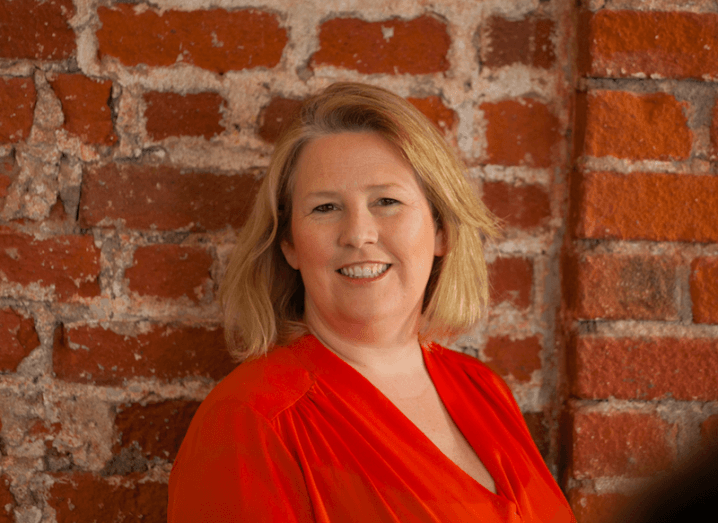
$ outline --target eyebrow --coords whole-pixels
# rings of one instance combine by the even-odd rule
[[[361,187],[361,189],[368,192],[378,190],[385,190],[391,188],[403,188],[400,184],[392,183],[388,184],[370,185]],[[306,195],[308,197],[319,197],[323,198],[330,197],[335,197],[340,195],[340,193],[336,191],[314,191],[316,192],[311,192]]]

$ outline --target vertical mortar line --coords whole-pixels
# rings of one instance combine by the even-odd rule
[[[676,270],[676,277],[674,295],[676,301],[678,314],[680,323],[685,324],[690,324],[693,322],[692,311],[692,300],[690,292],[690,286],[691,264],[694,258],[684,255],[680,257],[680,262]]]

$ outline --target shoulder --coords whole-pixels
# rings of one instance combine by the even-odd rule
[[[291,347],[276,347],[266,355],[242,363],[218,384],[205,399],[200,409],[206,412],[220,407],[227,410],[246,409],[253,411],[260,416],[270,420],[284,410],[297,402],[313,385],[315,378],[292,354]]]

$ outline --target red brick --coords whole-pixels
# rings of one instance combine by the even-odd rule
[[[273,67],[278,64],[288,40],[286,29],[280,27],[277,17],[273,14],[251,9],[231,11],[218,9],[187,11],[167,10],[161,13],[151,8],[139,13],[133,4],[120,4],[109,8],[100,6],[97,10],[102,27],[97,33],[99,58],[110,56],[118,58],[124,65],[133,66],[144,64],[151,66],[171,66],[176,63],[186,63],[221,74],[228,71],[262,67]]]
[[[311,58],[311,66],[315,67],[325,65],[354,70],[366,74],[386,73],[391,74],[428,74],[441,72],[449,70],[447,55],[451,43],[445,23],[429,15],[425,15],[409,20],[402,20],[397,18],[376,22],[367,22],[354,18],[334,18],[323,23],[319,30],[319,50]]]
[[[51,81],[52,87],[62,104],[64,117],[64,128],[71,133],[80,137],[83,142],[95,144],[113,145],[118,139],[114,132],[110,104],[112,80],[98,81],[79,74],[59,74],[56,79]]]
[[[9,477],[3,474],[4,475],[0,475],[0,523],[15,523],[15,518],[13,514],[13,510],[16,506],[15,499],[10,490],[11,481]]]
[[[588,95],[585,110],[585,127],[583,145],[583,154],[595,157],[611,156],[636,160],[678,160],[687,159],[691,152],[693,138],[683,111],[688,105],[684,102],[680,102],[671,95],[664,93],[640,94],[616,91],[593,91]],[[579,115],[581,121],[584,117]]]
[[[17,164],[13,156],[0,158],[0,198],[4,198],[7,196],[9,188],[17,176],[18,170]],[[0,202],[0,209],[2,206],[2,202]]]
[[[536,445],[544,459],[547,459],[550,449],[550,436],[548,428],[546,424],[544,413],[523,413],[523,416],[532,437]]]
[[[558,120],[546,105],[531,99],[523,99],[484,103],[479,107],[484,113],[487,124],[486,138],[487,142],[487,150],[486,154],[488,163],[503,165],[524,165],[532,167],[549,167],[557,160],[558,146],[561,139]]]
[[[620,476],[635,477],[648,476],[671,467],[675,460],[675,452],[673,445],[677,431],[676,427],[651,414],[636,412],[622,412],[610,414],[579,412],[574,415],[573,438],[573,476],[578,479],[586,479],[611,476]]]
[[[18,233],[5,229],[0,231],[0,281],[24,285],[37,284],[43,288],[54,287],[54,292],[58,299],[65,301],[80,297],[98,296],[100,292],[98,280],[100,269],[100,252],[91,236],[58,236],[43,240],[38,240],[31,236]]]
[[[718,101],[714,106],[712,113],[712,121],[710,129],[710,141],[711,145],[710,158],[714,160],[718,158]]]
[[[253,203],[258,184],[252,174],[236,175],[220,175],[184,170],[162,165],[110,164],[88,167],[83,177],[79,214],[80,227],[90,227],[121,222],[128,228],[165,230],[184,229],[196,231],[221,229],[228,225],[237,228],[242,225]]]
[[[210,279],[210,271],[212,263],[212,257],[206,249],[202,248],[177,245],[151,245],[137,248],[134,254],[134,265],[125,271],[125,276],[129,281],[129,290],[142,295],[147,295],[165,298],[178,299],[184,296],[195,302],[199,302],[205,296]]]
[[[279,139],[286,128],[299,114],[303,101],[301,100],[289,99],[281,97],[275,97],[260,111],[259,120],[259,128],[258,133],[261,138],[269,143],[274,143]]]
[[[586,68],[589,76],[610,77],[627,77],[639,74],[648,76],[657,75],[666,78],[718,78],[718,15],[707,13],[644,11],[618,11],[603,9],[589,16],[586,26],[588,31],[580,40],[587,48],[585,52],[589,61]]]
[[[520,382],[530,382],[532,371],[541,369],[541,361],[540,356],[541,346],[539,338],[535,336],[523,339],[514,340],[507,336],[489,338],[484,349],[484,354],[487,358],[486,364],[503,377],[511,376]]]
[[[573,372],[573,392],[577,397],[592,399],[606,399],[610,398],[644,400],[666,399],[712,401],[718,400],[718,353],[718,339],[632,338],[611,338],[585,337],[576,341],[575,368]]]
[[[578,215],[575,235],[586,238],[616,238],[626,240],[642,239],[665,241],[718,242],[718,222],[715,217],[718,206],[718,178],[714,176],[652,173],[639,173],[623,174],[603,172],[590,172],[582,176],[578,206]]]
[[[582,319],[602,319],[667,320],[671,321],[679,319],[674,298],[676,279],[676,265],[674,260],[653,256],[628,256],[601,254],[590,254],[584,256],[573,265],[567,268],[567,296],[576,316]]]
[[[145,523],[165,523],[167,519],[167,503],[168,489],[167,484],[153,481],[133,482],[122,482],[112,481],[116,478],[101,478],[88,473],[79,473],[70,475],[57,475],[48,497],[48,503],[55,510],[58,523],[79,523],[98,522],[117,523],[129,521],[141,521]]]
[[[596,494],[583,492],[577,489],[568,492],[568,500],[576,517],[577,521],[584,523],[616,523],[617,519],[633,499],[632,497],[617,493]]]
[[[0,351],[0,372],[15,372],[19,364],[29,353],[40,345],[40,342],[35,328],[34,319],[22,316],[10,309],[0,310]]]
[[[8,189],[12,182],[12,178],[6,174],[0,173],[0,198],[6,197],[8,193],[7,189]]]
[[[700,429],[701,441],[704,446],[709,446],[718,445],[718,414],[707,417],[701,424]]]
[[[182,95],[176,93],[158,92],[148,92],[143,96],[146,103],[145,115],[147,122],[146,127],[148,133],[153,140],[161,140],[173,136],[202,136],[208,140],[225,130],[220,123],[222,117],[220,110],[224,100],[219,94],[207,92],[203,93]]]
[[[543,187],[538,185],[514,185],[498,181],[496,182],[484,182],[483,187],[483,200],[490,211],[503,221],[506,226],[522,229],[529,229],[546,225],[551,213],[549,195]]]
[[[76,48],[75,35],[69,23],[75,12],[72,0],[0,0],[0,58],[39,60],[62,60],[71,57]]]
[[[690,282],[690,288],[693,307],[693,321],[699,323],[718,324],[718,257],[710,258],[699,258],[693,261]],[[712,221],[716,221],[715,215]]]
[[[21,141],[29,135],[33,122],[36,99],[36,90],[33,80],[28,78],[0,78],[0,143]]]
[[[28,431],[28,435],[35,436],[55,435],[59,434],[62,428],[62,424],[58,422],[53,423],[48,426],[45,421],[36,420],[33,424]]]
[[[430,96],[423,98],[415,98],[409,97],[406,99],[428,118],[439,130],[444,132],[452,130],[457,119],[454,111],[445,106],[440,97],[436,96]]]
[[[178,400],[152,403],[146,405],[134,404],[119,408],[115,423],[117,430],[120,434],[120,444],[114,449],[116,453],[121,448],[126,448],[136,443],[142,451],[143,455],[148,459],[157,458],[170,461],[174,460],[191,421],[199,405],[199,402]]]
[[[504,302],[508,302],[519,309],[526,309],[530,306],[533,283],[533,264],[531,260],[523,258],[514,257],[512,258],[498,258],[488,266],[491,301],[492,305],[497,305]]]
[[[54,374],[61,380],[102,385],[121,385],[126,378],[155,377],[163,381],[195,376],[220,379],[230,372],[234,366],[225,348],[221,328],[196,327],[184,325],[153,325],[134,335],[119,334],[109,329],[80,325],[58,328],[53,355]],[[120,330],[131,329],[133,325],[118,324],[113,325]]]
[[[521,20],[508,20],[494,15],[487,21],[486,34],[489,42],[481,46],[481,64],[490,67],[498,67],[515,64],[521,64],[539,68],[548,69],[554,65],[556,57],[553,43],[551,38],[555,30],[555,23],[550,19],[532,17]]]

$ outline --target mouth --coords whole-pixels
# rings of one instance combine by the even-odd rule
[[[388,270],[391,264],[373,263],[367,263],[363,264],[359,264],[347,266],[342,268],[337,271],[341,274],[350,278],[356,279],[365,278],[374,278],[380,276]]]

